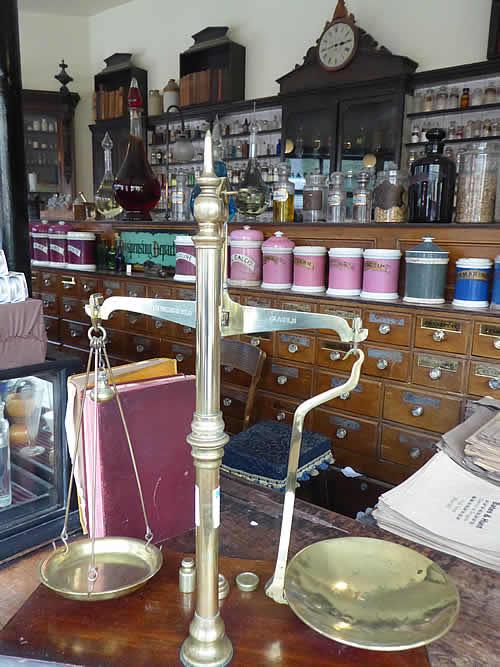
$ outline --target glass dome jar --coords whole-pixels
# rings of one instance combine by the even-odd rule
[[[404,170],[388,169],[378,173],[377,178],[376,186],[373,193],[374,217],[375,222],[380,223],[398,223],[405,222],[407,218],[407,174]]]
[[[489,223],[494,222],[498,172],[499,145],[482,142],[473,144],[461,154],[457,184],[456,223]]]
[[[303,222],[313,222],[326,221],[326,215],[328,192],[326,181],[326,177],[320,174],[313,173],[307,176],[305,185],[303,191]]]

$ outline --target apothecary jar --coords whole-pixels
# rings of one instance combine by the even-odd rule
[[[456,216],[456,223],[494,223],[499,161],[500,153],[500,147],[498,143],[481,142],[472,144],[469,148],[461,153],[458,165]]]

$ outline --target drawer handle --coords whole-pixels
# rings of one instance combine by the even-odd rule
[[[73,329],[70,329],[70,336],[73,338],[75,338],[79,336],[79,332]]]
[[[227,397],[223,399],[223,406],[226,407],[230,407],[232,404],[232,399]]]
[[[161,328],[163,324],[161,320],[155,320],[155,325],[154,325],[156,329],[160,329]]]
[[[51,279],[49,278],[45,278],[43,281],[43,285],[47,287],[51,285]]]
[[[439,329],[435,331],[434,330],[432,337],[435,342],[443,342],[446,338],[446,334],[444,330],[440,329]]]
[[[293,354],[297,352],[299,350],[298,346],[294,343],[291,343],[288,347],[288,351]]]
[[[331,351],[329,357],[331,361],[338,361],[341,357],[341,353],[338,351],[333,351],[332,353]]]
[[[335,434],[336,438],[341,439],[345,439],[347,435],[347,429],[341,427],[337,429]]]
[[[498,338],[493,341],[493,346],[496,350],[500,350],[500,338]]]
[[[87,293],[91,292],[93,288],[92,284],[84,283],[83,286],[83,291]]]
[[[433,368],[429,371],[428,375],[431,380],[437,380],[441,378],[442,374],[442,372],[440,368]]]
[[[112,320],[115,317],[116,313],[114,312],[112,313],[110,313],[108,317],[108,320]],[[108,337],[109,339],[109,336]]]
[[[72,311],[72,307],[71,305],[66,303],[65,305],[64,303],[64,310],[67,314],[68,313]]]
[[[50,324],[45,324],[45,330],[48,332],[51,326]]]
[[[136,324],[141,318],[141,316],[133,315],[129,315],[129,320],[130,324]]]
[[[192,333],[193,329],[191,327],[185,326],[183,328],[183,333],[188,334]]]
[[[50,300],[45,299],[41,302],[43,303],[43,307],[45,308],[49,307],[50,302],[48,301]]]
[[[251,341],[251,345],[255,347],[259,347],[261,343],[261,339],[258,337],[252,337],[250,343]]]
[[[390,333],[391,331],[391,326],[388,324],[380,324],[378,328],[379,333],[382,335],[386,335]]]
[[[286,413],[283,411],[281,411],[276,414],[276,420],[279,422],[284,421],[286,418]]]
[[[364,492],[366,492],[368,489],[368,484],[366,482],[362,482],[360,485],[360,490]]]
[[[105,292],[106,296],[110,297],[113,293],[113,289],[109,287],[107,288],[106,288]]]
[[[344,392],[338,397],[342,400],[348,400],[350,397],[350,392]]]
[[[424,408],[421,406],[414,406],[411,410],[411,412],[412,416],[417,417],[418,417],[422,416],[424,412]]]
[[[128,294],[128,296],[134,298],[138,297],[138,293],[135,291],[129,291]]]
[[[144,352],[145,348],[144,345],[140,344],[139,343],[136,347],[136,351],[139,353],[140,353]]]
[[[181,362],[184,361],[184,355],[182,353],[178,353],[175,358],[177,362]]]
[[[279,385],[284,385],[287,383],[288,379],[286,376],[282,375],[279,375],[276,380]]]
[[[409,450],[409,454],[410,458],[414,460],[419,458],[421,455],[421,449],[418,447],[413,447]]]
[[[378,370],[385,370],[388,366],[389,364],[387,360],[385,359],[379,359],[376,365]]]
[[[74,276],[73,276],[68,279],[64,278],[61,279],[61,284],[65,287],[63,288],[68,289],[71,287],[76,285],[76,281]]]
[[[500,378],[491,378],[488,383],[489,388],[493,390],[497,390],[500,389]]]

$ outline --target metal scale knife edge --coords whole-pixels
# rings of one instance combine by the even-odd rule
[[[283,588],[294,506],[296,480],[304,418],[310,410],[356,387],[364,357],[357,345],[367,338],[367,330],[362,328],[361,318],[354,318],[352,326],[340,316],[241,305],[230,298],[227,285],[227,179],[216,177],[213,168],[212,143],[211,132],[206,132],[203,171],[199,181],[201,192],[195,204],[195,216],[199,227],[195,242],[197,257],[196,301],[126,297],[110,297],[106,299],[97,294],[92,295],[85,309],[89,317],[102,321],[118,310],[143,314],[194,328],[199,324],[204,331],[197,331],[197,374],[200,386],[207,382],[206,371],[220,355],[209,349],[210,344],[219,345],[220,336],[226,336],[299,329],[328,329],[337,333],[342,341],[352,343],[353,347],[347,354],[355,353],[358,357],[352,368],[350,377],[345,383],[307,400],[297,408],[293,422],[284,508],[277,562],[274,576],[267,588],[267,594],[278,602],[285,603]],[[217,666],[228,664],[233,653],[219,616],[202,610],[214,610],[213,569],[218,557],[217,527],[210,524],[210,512],[200,511],[200,523],[197,528],[204,546],[216,553],[197,553],[197,562],[207,558],[211,563],[210,569],[201,568],[198,573],[197,592],[197,610],[190,629],[190,635],[181,652],[181,660],[184,665],[198,665],[197,657],[206,651],[204,658],[213,657],[202,664]],[[189,438],[196,461],[195,447],[200,449],[203,439],[205,447],[214,449],[213,432],[194,428],[196,421],[202,419],[208,424],[213,416],[199,407],[209,402],[202,400],[197,390],[197,405],[193,423],[193,432]],[[220,383],[211,376],[210,380],[218,392],[217,400],[220,405]],[[202,484],[201,475],[211,473],[198,464],[200,477],[197,483]],[[220,274],[214,276],[207,268],[220,266]],[[209,331],[214,320],[219,331]],[[220,458],[215,465],[217,473],[220,467]],[[217,286],[221,290],[217,299]]]

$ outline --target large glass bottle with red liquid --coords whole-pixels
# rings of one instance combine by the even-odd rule
[[[160,183],[155,176],[148,161],[144,143],[142,122],[143,104],[142,96],[136,79],[132,77],[128,97],[128,104],[130,119],[130,131],[129,142],[126,155],[113,184],[116,200],[124,210],[123,220],[151,220],[150,212],[157,204],[161,195]]]

